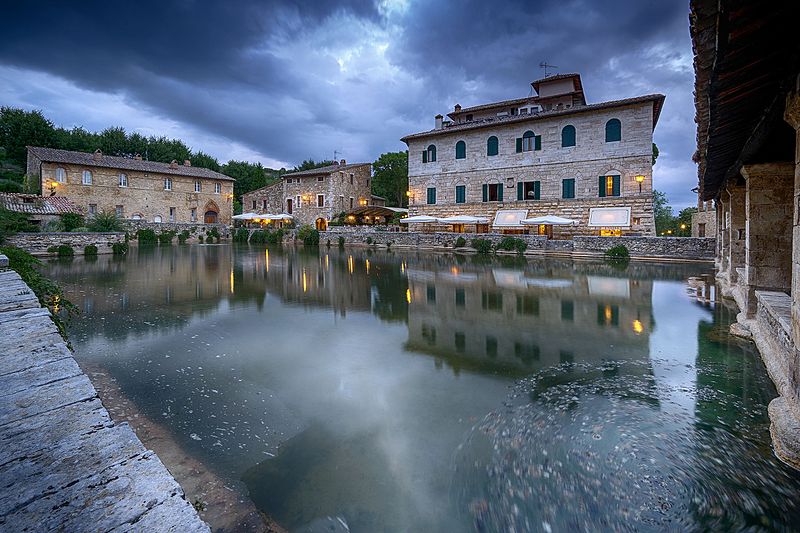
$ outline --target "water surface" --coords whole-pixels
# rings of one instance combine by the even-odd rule
[[[142,412],[168,426],[182,446],[233,485],[244,486],[257,506],[291,531],[333,529],[356,531],[516,531],[597,529],[788,529],[800,523],[797,498],[800,476],[774,458],[770,446],[766,406],[776,393],[751,345],[737,343],[724,334],[731,318],[724,306],[697,300],[685,280],[711,272],[708,265],[620,265],[547,259],[489,258],[363,250],[236,247],[222,245],[133,249],[129,256],[51,262],[48,268],[82,312],[68,328],[79,361],[104,367]]]

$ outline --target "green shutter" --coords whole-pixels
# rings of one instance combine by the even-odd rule
[[[620,196],[620,176],[613,176],[612,179],[613,179],[612,186],[612,195],[615,196]]]
[[[539,201],[540,197],[540,181],[535,181],[534,184],[534,199]]]
[[[504,187],[502,183],[498,185],[498,200],[499,202],[503,202],[503,191]]]
[[[575,198],[575,179],[564,179],[562,187],[562,198]]]
[[[427,155],[427,150],[424,150],[422,153],[422,161],[423,163],[427,163],[428,161]]]
[[[483,202],[487,202],[488,200],[488,184],[483,184],[482,187]]]
[[[522,151],[522,138],[516,138],[516,153],[521,153]]]
[[[462,186],[456,186],[456,203],[465,203],[465,186],[461,185]]]
[[[517,185],[517,200],[522,202],[525,198],[524,197],[524,183],[522,182],[518,182]]]
[[[599,197],[605,197],[606,195],[606,177],[604,176],[599,176]]]
[[[535,143],[534,150],[541,150],[541,135],[536,135],[534,138]]]

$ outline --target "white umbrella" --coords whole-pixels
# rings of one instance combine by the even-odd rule
[[[272,215],[268,215],[264,218],[266,218],[270,220],[291,220],[295,217],[289,214],[283,213],[282,214]]]
[[[439,219],[439,222],[449,224],[487,224],[489,219],[480,217],[465,215],[457,215],[453,216]]]
[[[241,213],[243,214],[235,215],[231,219],[238,220],[251,220],[260,216],[255,213]]]
[[[404,224],[413,223],[435,223],[439,221],[437,218],[425,215],[418,215],[399,219],[399,222]]]
[[[560,217],[552,215],[547,215],[525,219],[520,221],[522,225],[539,225],[543,224],[548,225],[569,225],[574,224],[577,222],[574,220]]]

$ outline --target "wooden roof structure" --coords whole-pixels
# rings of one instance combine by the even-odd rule
[[[794,134],[783,119],[786,95],[791,88],[800,69],[800,41],[797,37],[800,3],[796,0],[780,0],[773,2],[758,2],[746,0],[690,0],[690,27],[694,53],[697,148],[694,159],[698,164],[699,191],[703,200],[716,199],[728,180],[738,178],[742,164],[792,160],[794,153]]]

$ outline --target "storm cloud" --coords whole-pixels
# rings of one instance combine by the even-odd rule
[[[399,137],[433,127],[433,115],[451,110],[453,104],[472,105],[529,95],[531,81],[541,77],[540,61],[557,65],[556,72],[580,72],[590,103],[658,92],[668,95],[654,139],[662,152],[654,171],[655,187],[666,192],[675,206],[693,205],[696,170],[691,158],[694,148],[692,52],[688,32],[688,5],[680,2],[623,0],[618,2],[578,1],[457,1],[369,0],[296,2],[165,0],[136,2],[17,2],[4,8],[3,39],[0,43],[0,104],[40,109],[58,125],[98,129],[119,124],[130,131],[178,137],[224,161],[232,158],[258,160],[271,167],[291,166],[307,158],[332,158],[335,150],[348,160],[373,161],[381,152],[406,149]]]

